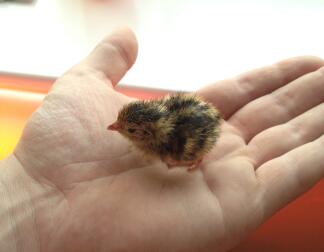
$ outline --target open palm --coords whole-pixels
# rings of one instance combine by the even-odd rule
[[[275,65],[250,72],[233,79],[216,83],[197,92],[206,99],[214,103],[224,116],[221,136],[215,148],[204,159],[199,169],[190,174],[183,168],[168,170],[166,165],[157,160],[147,160],[120,135],[106,130],[107,125],[115,120],[118,110],[132,99],[116,92],[113,88],[135,61],[137,50],[136,40],[129,30],[120,30],[100,43],[90,56],[58,79],[38,110],[33,115],[27,124],[22,137],[14,153],[24,169],[43,192],[33,200],[39,247],[44,251],[223,251],[232,247],[279,209],[319,181],[324,175],[323,135],[324,129],[324,68],[320,69],[324,62],[314,57],[303,57],[286,60]]]

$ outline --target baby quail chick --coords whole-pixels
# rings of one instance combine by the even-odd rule
[[[169,168],[176,166],[188,166],[190,170],[198,166],[204,155],[212,149],[219,135],[219,127],[221,119],[219,112],[210,104],[204,101],[196,95],[179,93],[157,100],[132,102],[126,105],[119,111],[117,121],[108,127],[109,130],[115,130],[130,140],[140,149],[149,155],[158,157],[167,164]]]

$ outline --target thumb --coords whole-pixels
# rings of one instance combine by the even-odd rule
[[[135,62],[137,55],[138,46],[137,45],[137,41],[134,33],[130,29],[126,28],[122,28],[117,30],[102,40],[90,54],[82,63],[83,64],[90,68],[103,73],[112,84],[114,86],[115,86]]]

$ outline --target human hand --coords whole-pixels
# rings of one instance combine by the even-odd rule
[[[103,41],[89,57],[58,79],[40,107],[29,120],[17,148],[7,163],[16,166],[16,171],[26,174],[23,185],[31,183],[26,210],[14,213],[20,220],[21,215],[32,218],[28,245],[46,251],[224,251],[235,245],[279,209],[315,184],[324,174],[324,157],[321,153],[323,148],[324,115],[324,69],[318,70],[324,63],[320,59],[309,57],[294,58],[272,66],[250,72],[233,79],[219,82],[202,89],[197,92],[216,105],[224,116],[221,136],[215,148],[203,161],[200,169],[190,174],[182,168],[170,170],[161,162],[144,160],[137,150],[129,147],[129,142],[118,135],[106,130],[107,125],[114,121],[121,106],[132,100],[112,89],[135,61],[137,50],[136,40],[128,30],[121,30]],[[21,241],[25,238],[22,232],[16,232]],[[18,221],[18,230],[26,230],[25,224],[22,228]]]

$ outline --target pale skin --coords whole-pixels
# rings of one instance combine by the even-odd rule
[[[115,91],[114,87],[135,61],[137,50],[136,38],[128,29],[122,29],[109,36],[84,60],[58,79],[42,104],[27,123],[21,139],[13,154],[0,163],[0,197],[0,251],[160,251],[226,251],[238,243],[281,208],[316,184],[324,175],[324,75],[323,60],[315,57],[301,57],[285,60],[273,65],[251,71],[230,79],[212,84],[198,91],[200,95],[217,106],[226,121],[222,125],[222,133],[217,145],[203,160],[198,169],[191,173],[182,168],[168,169],[163,162],[146,160],[120,135],[106,130],[107,125],[115,121],[118,110],[131,99]]]

